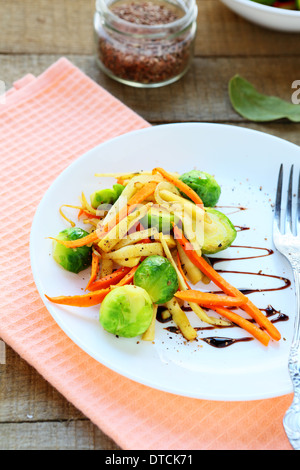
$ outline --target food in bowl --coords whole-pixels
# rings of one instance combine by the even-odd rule
[[[269,6],[279,8],[290,10],[300,10],[300,0],[280,0],[282,1],[274,0],[250,0],[252,1],[260,4]]]

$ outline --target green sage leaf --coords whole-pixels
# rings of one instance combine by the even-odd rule
[[[300,122],[300,105],[290,103],[277,97],[265,95],[258,92],[252,84],[237,74],[229,81],[229,94],[232,105],[236,112],[246,119],[257,122],[263,122],[272,121],[285,118],[295,122]]]

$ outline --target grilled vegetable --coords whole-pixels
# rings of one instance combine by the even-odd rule
[[[91,265],[92,259],[92,247],[88,245],[76,248],[68,248],[54,240],[53,245],[52,254],[55,261],[61,266],[65,269],[69,271],[74,273],[78,273],[86,268]],[[71,241],[79,239],[89,235],[86,231],[78,227],[73,227],[64,230],[60,232],[56,238],[57,240]]]
[[[204,230],[204,244],[201,251],[205,254],[214,254],[224,250],[230,246],[236,238],[237,234],[236,230],[229,218],[224,214],[216,210],[211,208],[207,208],[206,211],[211,219],[211,223],[205,223]]]
[[[115,335],[125,337],[134,337],[144,333],[148,328],[152,320],[153,314],[153,304],[149,295],[145,290],[137,286],[128,285],[114,288],[104,299],[100,308],[100,312],[99,321],[105,330]]]
[[[182,181],[196,192],[201,199],[205,207],[214,207],[217,203],[220,197],[221,189],[219,185],[213,176],[205,172],[196,170],[191,171],[183,174],[180,178],[181,182]],[[185,196],[184,194],[181,195]]]
[[[145,289],[148,293],[155,304],[163,304],[171,300],[178,289],[178,280],[176,272],[170,261],[162,256],[154,255],[155,256],[150,256],[143,261],[135,273],[134,278],[134,284]]]
[[[96,209],[100,206],[105,205],[111,205],[115,203],[116,201],[120,196],[124,189],[124,186],[120,184],[115,184],[114,186],[113,184],[113,189],[107,189],[96,191],[90,196],[91,204],[94,209]]]

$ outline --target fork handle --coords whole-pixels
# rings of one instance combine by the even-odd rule
[[[292,264],[295,284],[296,302],[296,311],[294,329],[294,334],[290,351],[288,365],[290,376],[293,384],[294,394],[294,399],[284,418],[284,425],[286,433],[294,449],[300,450],[300,262],[293,259]]]

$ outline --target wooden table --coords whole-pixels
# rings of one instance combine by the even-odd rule
[[[227,91],[228,81],[237,72],[253,83],[263,92],[290,100],[292,92],[291,85],[294,80],[300,79],[300,35],[291,35],[264,30],[245,21],[231,12],[217,0],[199,0],[198,30],[194,62],[188,74],[178,82],[167,87],[151,90],[139,90],[121,85],[104,76],[96,67],[93,56],[93,34],[92,25],[95,0],[0,0],[0,79],[5,81],[7,87],[28,72],[38,75],[61,56],[65,56],[97,82],[152,124],[175,122],[216,122],[248,127],[276,135],[300,145],[299,125],[283,122],[256,125],[245,121],[231,109]],[[97,428],[7,345],[6,350],[6,365],[0,365],[0,449],[94,449],[117,450],[118,446]]]

